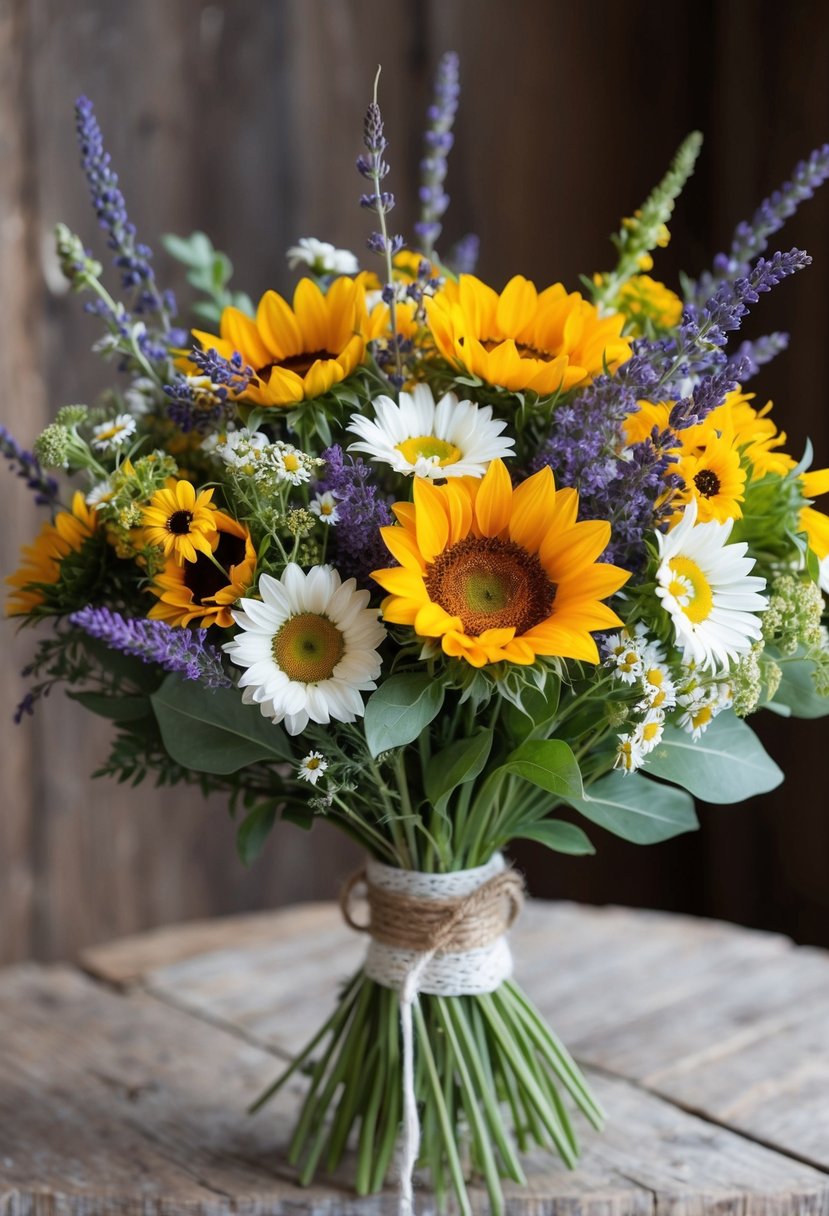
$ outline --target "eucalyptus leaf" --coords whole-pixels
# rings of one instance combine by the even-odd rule
[[[493,730],[481,730],[469,738],[456,740],[441,752],[431,758],[425,774],[425,788],[427,797],[440,815],[445,813],[453,791],[461,785],[475,779],[482,772],[490,753],[493,740]]]
[[[511,753],[500,771],[516,775],[566,801],[583,796],[582,778],[578,764],[569,745],[562,740],[553,739],[549,740],[527,740]]]
[[[751,728],[730,710],[717,716],[699,740],[694,741],[689,734],[674,726],[667,726],[659,744],[647,757],[647,772],[683,787],[699,798],[712,803],[733,803],[775,789],[783,780],[783,773],[767,753]]]
[[[676,788],[651,781],[639,774],[612,772],[592,785],[582,798],[568,798],[567,802],[593,823],[630,842],[643,845],[657,843],[694,829],[698,826],[693,800],[687,793]]]
[[[245,866],[250,866],[260,853],[274,823],[278,804],[277,800],[271,799],[257,806],[247,815],[238,828],[236,842],[238,855]]]
[[[781,661],[782,676],[781,683],[769,708],[777,709],[781,706],[797,718],[812,719],[826,716],[829,712],[829,697],[822,696],[817,693],[812,675],[815,664],[803,658]]]
[[[514,704],[505,701],[502,712],[507,728],[513,737],[523,739],[532,731],[536,731],[552,722],[558,710],[561,682],[557,677],[548,674],[543,689],[528,687],[521,690],[521,708]]]
[[[535,841],[557,852],[576,856],[591,855],[597,852],[584,831],[577,826],[566,821],[554,819],[544,819],[537,822],[521,825],[514,833],[514,838]]]
[[[220,688],[208,693],[200,683],[171,675],[150,699],[165,746],[172,759],[182,766],[201,772],[229,774],[258,761],[286,762],[292,759],[290,744],[281,726],[263,717],[257,705],[245,705],[236,689]]]
[[[364,723],[366,739],[371,755],[375,757],[383,752],[412,742],[438,714],[443,704],[444,692],[442,685],[425,674],[402,674],[391,677],[374,692],[367,702]]]
[[[141,696],[113,696],[92,692],[76,692],[68,691],[67,696],[91,712],[115,722],[128,722],[145,717],[152,712],[149,698]]]

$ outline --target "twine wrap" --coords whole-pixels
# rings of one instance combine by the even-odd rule
[[[368,933],[371,938],[364,966],[365,973],[381,985],[402,991],[414,968],[418,968],[417,991],[446,997],[493,992],[512,972],[512,960],[505,934],[516,918],[523,902],[523,884],[519,875],[507,867],[501,854],[495,854],[485,866],[444,874],[399,870],[370,859],[364,870],[352,876],[340,897],[344,918],[356,930]],[[366,924],[355,921],[353,909],[354,898],[360,885],[364,885],[370,918]]]

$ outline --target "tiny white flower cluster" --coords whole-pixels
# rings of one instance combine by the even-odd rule
[[[647,755],[659,744],[663,733],[666,714],[677,705],[677,691],[662,648],[658,642],[648,638],[644,627],[639,623],[632,632],[626,629],[607,638],[604,643],[605,663],[623,683],[633,686],[638,685],[642,695],[633,710],[632,729],[620,735],[614,767],[624,772],[631,772],[641,767]]]
[[[262,432],[241,428],[208,436],[202,446],[236,472],[252,477],[255,482],[261,485],[279,485],[287,483],[296,486],[308,482],[321,461],[282,441],[273,442]]]
[[[353,275],[359,272],[358,258],[350,251],[337,248],[332,244],[310,237],[298,239],[298,244],[288,249],[286,255],[291,270],[303,265],[307,266],[317,275],[333,274],[338,275]]]
[[[716,716],[725,709],[730,708],[733,702],[733,686],[728,680],[728,673],[724,672],[703,678],[691,663],[684,670],[685,680],[680,681],[677,703],[679,713],[677,722],[696,742],[700,739]]]

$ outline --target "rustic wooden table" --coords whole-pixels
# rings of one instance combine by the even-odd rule
[[[325,1013],[338,981],[358,964],[364,944],[343,927],[334,906],[315,904],[273,913],[169,928],[87,951],[80,967],[23,965],[0,971],[0,1215],[5,1216],[196,1216],[394,1213],[394,1192],[357,1201],[343,1177],[300,1191],[281,1154],[298,1091],[288,1092],[253,1119],[243,1111]],[[533,903],[513,935],[518,975],[585,1067],[610,1119],[602,1136],[585,1131],[583,1160],[573,1173],[539,1156],[529,1162],[530,1185],[524,1192],[509,1185],[509,1213],[599,1216],[829,1214],[829,955],[772,935],[657,913]],[[434,1211],[427,1192],[419,1190],[418,1212]],[[476,1211],[487,1212],[485,1196],[476,1194]]]

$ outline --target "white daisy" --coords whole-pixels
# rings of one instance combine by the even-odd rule
[[[377,650],[386,634],[375,610],[368,608],[369,591],[357,590],[354,578],[342,583],[339,573],[329,566],[315,566],[305,574],[297,564],[289,563],[279,581],[263,573],[258,588],[262,600],[242,599],[240,609],[231,613],[242,631],[223,647],[235,664],[246,669],[238,681],[245,701],[258,704],[264,715],[284,724],[291,735],[299,734],[311,720],[324,725],[332,719],[350,723],[365,712],[361,691],[373,690],[382,665]]]
[[[264,433],[243,428],[219,433],[210,436],[202,443],[202,449],[214,454],[230,467],[249,472],[263,457],[270,445],[270,441]]]
[[[636,742],[633,735],[626,734],[618,736],[619,741],[613,767],[625,773],[632,772],[640,768],[644,762],[645,756],[640,744]]]
[[[269,451],[269,462],[276,473],[278,482],[287,482],[295,486],[299,485],[308,481],[311,475],[312,463],[303,452],[289,444],[278,442]]]
[[[608,636],[603,643],[603,650],[606,656],[606,663],[613,669],[613,673],[626,684],[632,684],[642,677],[644,669],[644,645],[641,638],[634,636],[626,629],[618,633]]]
[[[113,419],[99,424],[93,427],[93,434],[92,445],[96,450],[104,451],[120,447],[136,432],[136,419],[128,414],[119,414]]]
[[[761,622],[756,614],[767,608],[767,599],[759,593],[765,588],[765,579],[750,575],[755,560],[745,557],[748,547],[745,543],[727,544],[733,521],[697,523],[697,504],[694,500],[686,506],[682,521],[668,534],[657,533],[660,559],[657,571],[657,595],[673,620],[677,644],[682,647],[685,661],[694,660],[700,668],[727,667],[732,659],[750,649],[752,640],[762,636]]]
[[[658,745],[663,735],[665,716],[663,711],[659,709],[650,709],[645,716],[636,726],[631,737],[633,746],[639,749],[642,755],[646,755]]]
[[[642,679],[645,692],[645,704],[654,708],[664,711],[672,709],[676,704],[677,696],[676,687],[673,681],[670,670],[665,664],[646,655],[643,661],[643,668]]]
[[[493,418],[491,406],[480,407],[470,401],[459,401],[454,393],[446,393],[436,405],[429,385],[417,383],[411,392],[400,392],[399,405],[386,395],[374,399],[375,421],[355,413],[347,430],[358,436],[359,441],[350,445],[349,450],[368,454],[373,460],[389,464],[398,473],[434,479],[461,476],[482,477],[492,459],[513,456],[514,440],[502,435],[507,423]]]
[[[330,765],[321,752],[311,751],[300,763],[298,767],[298,777],[315,786]]]
[[[309,510],[324,523],[331,525],[336,524],[339,519],[337,504],[335,496],[332,492],[329,491],[315,495],[309,503]]]
[[[111,498],[114,492],[109,481],[106,479],[95,484],[88,492],[85,497],[85,501],[87,505],[96,508]]]
[[[295,269],[301,265],[306,265],[317,275],[333,274],[342,275],[350,275],[358,273],[359,269],[358,259],[351,251],[336,248],[333,244],[309,237],[298,239],[298,244],[288,249],[286,255],[289,267]]]

